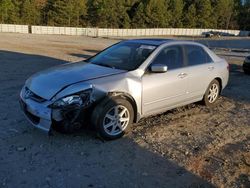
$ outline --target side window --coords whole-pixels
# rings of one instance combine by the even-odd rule
[[[154,59],[152,64],[164,64],[168,66],[168,70],[170,70],[183,67],[183,58],[182,47],[178,46],[170,46],[165,48],[157,55],[155,59]]]
[[[188,66],[199,65],[212,62],[212,60],[210,56],[205,51],[202,47],[193,45],[187,45],[185,46],[187,59],[188,63]]]

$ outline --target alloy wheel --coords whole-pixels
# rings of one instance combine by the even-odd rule
[[[213,83],[210,88],[209,91],[207,98],[208,97],[209,104],[210,103],[214,103],[219,95],[219,86],[215,83]]]
[[[129,111],[125,106],[121,105],[117,105],[117,106],[112,107],[106,114],[104,117],[103,124],[104,129],[106,133],[112,136],[115,136],[123,132],[127,127],[130,121],[130,116]]]

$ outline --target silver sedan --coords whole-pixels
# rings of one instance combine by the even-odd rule
[[[161,39],[139,39],[137,40],[129,40],[120,42],[108,48],[94,56],[82,62],[65,64],[38,73],[29,78],[26,82],[20,94],[20,102],[23,112],[31,123],[36,127],[48,132],[52,130],[59,130],[63,132],[72,132],[78,130],[82,125],[89,124],[95,127],[99,134],[106,139],[115,139],[123,136],[132,124],[147,116],[160,113],[175,108],[199,101],[203,101],[205,105],[210,106],[215,104],[221,92],[227,86],[229,75],[228,64],[225,60],[220,58],[206,47],[200,44],[192,42]]]

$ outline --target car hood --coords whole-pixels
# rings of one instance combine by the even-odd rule
[[[37,95],[43,98],[48,100],[52,98],[56,94],[63,89],[70,85],[75,83],[104,77],[122,73],[127,72],[123,70],[114,69],[97,65],[91,64],[84,62],[79,62],[77,63],[70,63],[55,67],[49,69],[44,71],[39,72],[30,77],[26,82],[26,86],[33,92]]]

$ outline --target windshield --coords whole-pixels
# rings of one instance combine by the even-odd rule
[[[130,42],[123,42],[112,46],[93,57],[87,60],[88,62],[102,66],[110,67],[112,68],[126,70],[134,70],[138,68],[148,57],[154,50],[157,46],[136,43]]]

